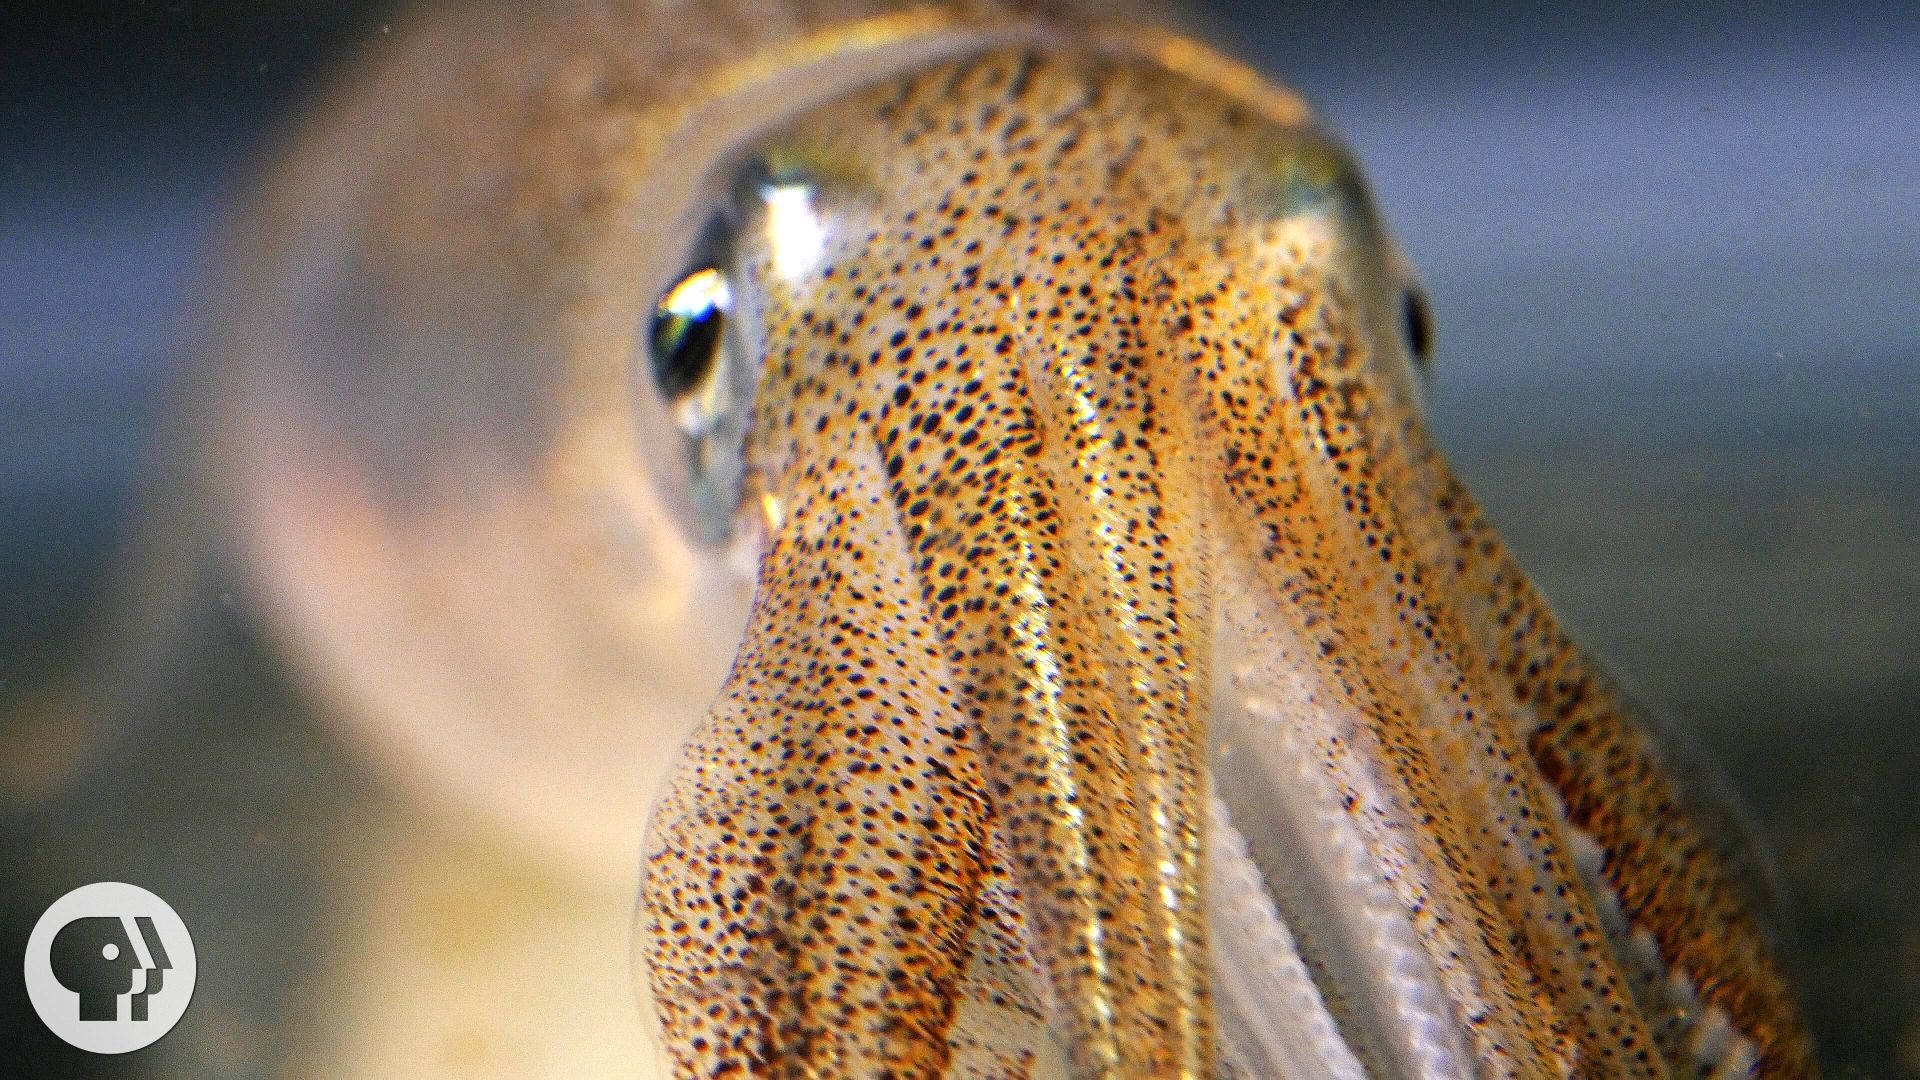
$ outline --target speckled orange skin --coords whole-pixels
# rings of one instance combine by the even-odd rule
[[[746,646],[653,818],[641,912],[644,955],[668,1044],[683,1075],[879,1076],[1028,1075],[1063,1044],[1074,1076],[1216,1075],[1207,927],[1202,912],[1207,731],[1218,619],[1278,612],[1360,726],[1327,759],[1364,762],[1387,780],[1383,797],[1348,796],[1347,811],[1378,846],[1380,874],[1404,901],[1488,1076],[1661,1076],[1690,1071],[1678,1018],[1629,960],[1573,864],[1572,825],[1594,837],[1629,927],[1653,934],[1665,973],[1680,973],[1757,1048],[1763,1076],[1809,1076],[1809,1048],[1758,923],[1625,705],[1568,642],[1426,441],[1391,315],[1383,241],[1343,157],[1308,125],[1137,56],[1060,47],[940,63],[814,112],[767,143],[812,169],[832,232],[821,265],[789,280],[746,241],[766,360],[747,457],[771,524]]]
[[[423,13],[369,44],[361,71],[292,143],[239,237],[205,391],[182,394],[185,437],[207,466],[207,508],[300,675],[406,777],[462,796],[595,880],[625,877],[647,807],[653,806],[637,944],[670,1052],[685,1075],[1213,1075],[1232,966],[1263,962],[1208,926],[1209,791],[1232,803],[1222,732],[1240,671],[1299,676],[1327,723],[1296,740],[1363,851],[1367,881],[1409,925],[1474,1065],[1487,1075],[1688,1075],[1702,1030],[1751,1050],[1763,1076],[1809,1076],[1809,1048],[1738,868],[1633,710],[1565,635],[1427,440],[1397,321],[1401,268],[1350,166],[1294,96],[1178,35],[1127,26],[1110,0],[560,0],[531,6],[482,1]],[[768,512],[757,586],[735,555],[696,538],[681,437],[642,356],[648,312],[681,272],[737,157],[756,146],[813,179],[831,235],[823,263],[791,278],[774,272],[752,221],[742,235],[739,325],[765,359],[747,452],[749,513]],[[1372,1075],[1429,1075],[1372,1047],[1352,1047]],[[1318,966],[1330,1011],[1356,1029],[1337,984],[1357,973]],[[557,1023],[549,1050],[572,1061],[596,1058]],[[573,999],[537,988],[521,1019]]]
[[[1685,972],[1706,1002],[1723,1010],[1768,1051],[1766,1075],[1796,1076],[1812,1074],[1811,1047],[1783,975],[1753,908],[1756,898],[1729,862],[1739,856],[1694,821],[1687,793],[1669,776],[1660,754],[1629,702],[1561,630],[1545,602],[1479,513],[1470,496],[1435,458],[1429,460],[1441,489],[1434,499],[1435,519],[1446,523],[1441,546],[1429,548],[1459,610],[1480,621],[1482,650],[1477,654],[1492,681],[1510,686],[1520,703],[1528,747],[1545,779],[1563,799],[1571,822],[1594,836],[1608,855],[1604,875],[1634,925],[1653,933],[1668,969]],[[1667,1035],[1676,1018],[1662,1016],[1655,1036]]]

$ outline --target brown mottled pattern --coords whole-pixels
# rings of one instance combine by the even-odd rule
[[[1391,794],[1347,805],[1408,909],[1489,1074],[1660,1077],[1695,1065],[1663,1053],[1574,865],[1553,781],[1577,823],[1600,838],[1626,909],[1761,1050],[1766,1075],[1806,1075],[1805,1043],[1753,923],[1670,808],[1637,730],[1612,709],[1601,742],[1542,697],[1577,658],[1511,686],[1528,630],[1503,645],[1491,625],[1551,627],[1538,604],[1503,611],[1472,595],[1524,578],[1435,562],[1435,460],[1407,451],[1419,434],[1401,367],[1380,336],[1378,262],[1352,255],[1375,239],[1355,220],[1304,233],[1283,211],[1288,163],[1339,157],[1316,133],[1272,125],[1237,102],[1145,63],[1012,51],[936,67],[815,112],[772,141],[787,159],[820,163],[822,212],[833,227],[822,264],[788,281],[747,229],[743,286],[764,298],[765,370],[748,452],[758,489],[777,510],[746,650],[655,818],[643,904],[648,962],[667,1035],[685,1074],[931,1076],[978,1061],[979,1043],[953,1029],[983,993],[1014,1017],[995,1049],[1017,1074],[1051,1022],[1081,1076],[1213,1075],[1206,927],[1198,908],[1211,650],[1217,560],[1247,559],[1366,725],[1352,756],[1378,765]],[[1546,727],[1520,721],[1522,702],[1545,713]]]

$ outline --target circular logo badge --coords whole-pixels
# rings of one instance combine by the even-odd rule
[[[81,887],[57,899],[38,920],[26,944],[25,983],[36,1013],[53,1033],[76,1048],[100,1054],[126,1053],[150,1045],[174,1027],[190,1003],[197,975],[195,950],[186,926],[171,906],[146,889],[119,882],[100,882]]]

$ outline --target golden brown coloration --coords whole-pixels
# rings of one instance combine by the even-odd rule
[[[1374,794],[1348,789],[1346,804],[1415,925],[1481,1069],[1492,1075],[1656,1075],[1741,1061],[1739,1054],[1681,1044],[1637,1001],[1550,785],[1569,775],[1524,715],[1491,633],[1475,633],[1468,571],[1432,566],[1437,459],[1407,460],[1417,430],[1369,295],[1383,271],[1365,204],[1338,153],[1308,129],[1286,126],[1147,61],[1010,51],[938,67],[817,112],[777,139],[783,157],[818,163],[829,235],[817,266],[782,272],[774,240],[747,243],[737,268],[763,301],[764,373],[747,458],[777,515],[746,651],[656,818],[645,900],[655,991],[670,1040],[691,1074],[741,1067],[783,1075],[927,1075],[985,1067],[953,1032],[960,1015],[1019,1002],[997,1049],[1019,1064],[1041,1053],[1042,999],[1080,1075],[1209,1075],[1216,1071],[1201,883],[1205,732],[1215,606],[1290,621],[1356,726],[1327,766],[1373,776]],[[1754,924],[1729,903],[1715,865],[1659,865],[1687,913],[1637,903],[1635,855],[1606,847],[1632,929],[1651,916],[1712,928],[1731,964],[1663,940],[1659,962],[1711,989],[1715,972],[1743,971],[1740,995],[1709,992],[1774,1075],[1803,1074],[1806,1054]],[[973,978],[971,964],[1025,975],[1021,994]],[[1577,786],[1564,792],[1581,827],[1594,820]],[[1611,801],[1633,807],[1651,772]],[[1254,592],[1215,595],[1227,578]]]
[[[293,155],[263,213],[219,384],[215,457],[238,480],[233,518],[273,617],[315,683],[403,757],[590,865],[627,851],[656,792],[638,942],[672,1057],[683,1075],[1268,1075],[1260,1039],[1296,1004],[1332,1036],[1294,1048],[1333,1075],[1436,1076],[1808,1075],[1807,1041],[1741,885],[1630,709],[1570,644],[1426,440],[1397,323],[1403,273],[1351,167],[1293,97],[1188,40],[1049,7],[739,2],[428,18]],[[742,170],[759,178],[733,212],[731,347],[753,367],[742,527],[730,552],[703,546],[679,428],[633,339]],[[1211,934],[1227,878],[1273,894],[1229,898],[1283,958]],[[792,258],[774,215],[793,212],[820,246]],[[764,531],[757,583],[740,571]],[[693,732],[669,784],[667,750]]]

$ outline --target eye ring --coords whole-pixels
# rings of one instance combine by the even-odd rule
[[[1430,304],[1424,290],[1416,286],[1409,286],[1403,292],[1401,299],[1400,321],[1403,338],[1409,353],[1416,363],[1424,367],[1431,364],[1434,339],[1433,319]]]

